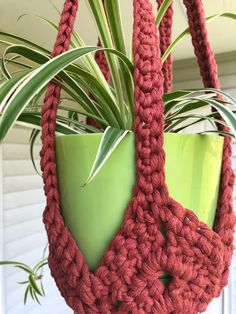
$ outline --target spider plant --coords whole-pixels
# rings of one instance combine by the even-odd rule
[[[110,1],[106,0],[104,6],[101,0],[86,0],[96,23],[102,43],[104,48],[86,46],[78,31],[73,31],[70,51],[52,59],[48,50],[31,41],[9,33],[0,32],[0,44],[5,47],[1,59],[2,84],[0,88],[0,141],[4,138],[14,124],[21,124],[33,128],[30,139],[30,150],[34,166],[33,153],[33,145],[40,132],[40,118],[42,98],[48,82],[52,80],[62,88],[63,96],[60,102],[57,118],[56,132],[62,134],[72,134],[90,132],[105,132],[95,162],[87,183],[93,178],[125,135],[133,129],[134,112],[133,103],[133,65],[126,47],[123,33],[121,13],[118,0]],[[227,123],[233,135],[235,131],[235,122],[233,113],[229,108],[225,108],[223,102],[218,100],[217,95],[222,94],[225,98],[224,102],[235,105],[235,100],[221,91],[205,89],[201,90],[177,91],[165,94],[163,98],[165,106],[165,132],[179,132],[192,124],[207,120],[214,126],[218,123]],[[99,50],[105,51],[111,75],[110,83],[106,81],[92,54]],[[168,48],[162,57],[164,62],[181,39],[189,33],[189,29],[185,29]],[[157,12],[156,24],[159,25],[171,1],[165,0]],[[199,107],[215,106],[216,113],[202,116],[196,113]],[[221,13],[207,18],[208,22],[220,17],[236,19],[236,15],[232,13]],[[35,15],[40,21],[47,23],[51,27],[57,30],[57,25],[47,18]],[[86,124],[86,117],[91,118],[95,121],[99,128]],[[10,71],[9,65],[13,65],[18,70]],[[24,13],[19,19],[26,17]],[[59,14],[58,9],[53,6]],[[222,122],[220,116],[224,118]],[[80,63],[75,62],[79,59]]]
[[[63,91],[58,110],[57,116],[56,133],[61,134],[78,134],[103,132],[103,136],[90,174],[85,185],[92,180],[112,153],[128,132],[132,132],[134,119],[134,104],[133,97],[134,91],[132,54],[126,47],[123,30],[121,12],[118,0],[105,0],[103,5],[102,0],[85,0],[88,6],[96,24],[103,48],[95,46],[87,46],[77,30],[73,30],[70,50],[57,57],[52,59],[50,51],[34,42],[10,33],[0,31],[0,45],[4,48],[0,60],[1,65],[0,90],[0,140],[2,140],[14,125],[19,124],[33,129],[30,138],[30,150],[33,163],[36,169],[33,157],[33,147],[36,139],[40,133],[40,121],[43,95],[49,81],[53,80]],[[180,132],[192,125],[207,120],[212,126],[212,131],[223,135],[236,136],[236,120],[234,114],[236,100],[226,93],[215,89],[208,89],[180,90],[164,94],[163,98],[165,119],[165,132]],[[13,264],[17,267],[29,273],[31,281],[26,290],[26,300],[29,295],[37,301],[37,289],[34,282],[43,278],[38,276],[36,271],[46,264],[45,259],[33,269],[18,262],[1,262],[1,264]],[[107,82],[95,60],[93,54],[100,50],[105,52],[112,79]],[[190,33],[188,28],[175,38],[162,57],[163,63],[179,42]],[[172,0],[164,0],[157,12],[156,23],[158,27]],[[236,20],[236,14],[225,12],[206,18],[210,22],[220,17]],[[35,18],[56,30],[57,26],[55,22],[47,18],[35,14]],[[215,111],[206,115],[199,114],[198,108],[214,107]],[[219,123],[229,126],[229,132],[224,133],[217,130]],[[96,122],[96,126],[86,124],[86,118],[91,118]],[[50,0],[50,2],[58,13],[61,13]],[[24,18],[28,15],[23,14],[19,19]]]

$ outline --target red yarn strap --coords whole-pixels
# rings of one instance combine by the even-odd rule
[[[110,78],[110,71],[107,60],[106,56],[104,52],[105,51],[97,51],[95,54],[95,59],[104,76],[107,82]],[[100,39],[99,38],[97,46],[102,47]]]
[[[41,152],[41,167],[43,172],[43,176],[45,193],[47,196],[47,203],[50,204],[52,200],[59,203],[59,195],[57,177],[55,159],[54,145],[55,141],[55,135],[56,115],[61,93],[61,88],[52,82],[50,82],[47,91],[45,95],[42,111],[41,125],[42,129],[42,140],[43,144]],[[73,29],[77,11],[78,7],[78,0],[66,0],[64,4],[63,11],[61,15],[61,19],[59,25],[58,32],[55,44],[52,52],[52,56],[54,57],[68,50],[70,45],[71,40],[71,36]],[[48,195],[49,189],[50,191],[50,195]],[[52,184],[48,184],[49,181]]]
[[[110,71],[106,57],[104,51],[97,51],[95,54],[95,59],[104,76],[107,82],[110,78]],[[98,44],[96,44],[100,47],[102,47],[100,38],[98,40]],[[104,0],[102,0],[102,2],[105,10],[105,5]]]
[[[110,77],[110,71],[106,56],[104,52],[104,51],[99,50],[101,51],[96,51],[95,55],[95,59],[106,81],[109,81]],[[93,119],[89,117],[86,118],[86,123],[95,127],[99,129],[100,127],[98,123]],[[101,47],[102,46],[100,38],[98,38],[98,41],[97,46]],[[102,0],[103,6],[104,4],[104,0]]]
[[[106,81],[108,82],[110,78],[110,71],[105,53],[101,50],[95,52],[95,59]],[[98,129],[102,128],[101,127],[95,120],[89,117],[86,118],[86,123],[93,126]],[[102,45],[100,39],[98,39],[98,47],[101,47]],[[92,97],[93,99],[93,95],[89,95]]]
[[[224,141],[224,147],[221,178],[220,193],[218,203],[217,215],[214,229],[221,237],[224,247],[224,255],[225,267],[224,274],[222,278],[222,286],[227,286],[229,269],[231,263],[234,246],[233,247],[235,218],[233,210],[233,198],[232,200],[234,181],[234,173],[232,167],[232,163],[231,159],[232,155],[232,141],[230,137],[226,137]],[[184,0],[184,3],[187,9],[187,12],[192,40],[196,56],[198,61],[203,82],[205,87],[211,87],[220,89],[220,83],[218,77],[218,70],[213,51],[208,39],[206,23],[206,19],[202,2],[201,0]],[[227,127],[223,126],[221,129],[228,131]]]
[[[95,59],[106,81],[109,81],[110,77],[110,71],[106,56],[104,52],[105,51],[100,50],[95,52]],[[89,125],[96,127],[98,129],[102,128],[101,127],[95,120],[89,117],[86,118],[86,123]],[[101,42],[99,38],[97,46],[102,47]],[[92,95],[89,96],[93,97]]]
[[[171,43],[172,41],[172,36],[173,14],[173,2],[172,2],[164,16],[161,22],[159,27],[160,37],[160,45],[161,55],[163,55]],[[165,62],[164,61],[162,72],[163,70],[164,80],[164,92],[166,93],[171,92],[172,88],[172,85],[173,75],[172,71],[173,61],[171,53],[170,55]],[[157,2],[159,6],[162,4],[163,0],[157,0]]]
[[[203,81],[205,87],[212,87],[220,89],[220,85],[218,77],[218,71],[217,66],[212,48],[209,42],[206,23],[206,19],[202,2],[201,0],[183,0],[184,3],[187,9],[188,20],[189,22],[190,32],[192,37],[192,41],[199,65],[201,74]]]
[[[71,40],[71,36],[74,26],[74,24],[78,7],[78,0],[66,0],[64,4],[63,10],[60,21],[56,41],[52,52],[52,56],[54,57],[59,55],[68,50],[70,45]]]
[[[46,94],[42,112],[42,135],[43,147],[41,153],[41,165],[47,199],[47,204],[44,214],[44,221],[48,235],[49,245],[49,265],[53,276],[61,293],[70,307],[79,314],[158,314],[197,314],[205,311],[207,305],[213,297],[219,295],[226,271],[226,265],[229,261],[229,254],[224,252],[225,240],[232,231],[224,228],[225,224],[219,225],[219,235],[201,222],[192,211],[186,209],[170,197],[166,186],[164,169],[165,157],[163,146],[163,129],[164,125],[163,108],[163,76],[158,37],[151,5],[149,0],[134,0],[134,52],[135,118],[136,180],[132,198],[129,203],[120,229],[112,240],[95,273],[90,271],[83,255],[66,226],[62,217],[55,158],[55,127],[58,102],[61,90],[51,83]],[[68,48],[71,31],[74,21],[77,2],[67,0],[63,11],[55,50],[59,53]],[[166,289],[159,279],[165,270],[173,278]],[[222,181],[221,191],[227,191],[226,199],[227,203],[229,190],[228,182]],[[221,212],[229,219],[227,204]],[[165,229],[165,237],[160,231]],[[227,171],[230,178],[231,172]]]

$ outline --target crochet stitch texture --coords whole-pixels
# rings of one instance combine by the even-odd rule
[[[70,307],[79,314],[144,314],[148,313],[159,314],[196,314],[204,311],[211,300],[218,295],[226,284],[233,250],[233,232],[235,220],[232,207],[232,195],[234,179],[231,163],[231,138],[225,138],[221,183],[216,220],[214,230],[209,229],[207,225],[201,222],[192,211],[186,209],[170,197],[165,179],[165,154],[163,149],[164,125],[162,90],[169,91],[171,87],[171,59],[169,58],[162,72],[160,38],[156,28],[150,0],[134,0],[134,29],[133,48],[134,54],[135,114],[136,180],[132,198],[129,203],[120,229],[114,237],[95,272],[90,271],[84,257],[64,223],[60,210],[60,199],[55,157],[55,127],[57,107],[60,97],[60,88],[53,83],[49,84],[44,102],[41,121],[43,146],[41,152],[41,165],[47,202],[43,217],[49,239],[49,265],[53,276],[61,293]],[[201,0],[183,0],[186,6],[193,43],[205,86],[220,88],[217,76],[217,68],[212,50],[207,37],[204,12]],[[57,38],[52,55],[56,56],[68,50],[78,5],[78,0],[66,0],[64,6]],[[160,27],[162,53],[169,44],[172,13],[171,7]],[[159,278],[165,270],[173,278],[166,288]],[[165,231],[165,238],[161,232],[162,227]]]

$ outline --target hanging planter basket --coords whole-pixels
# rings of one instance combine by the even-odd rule
[[[87,186],[81,187],[85,180],[101,136],[100,134],[59,137],[55,142],[55,128],[57,107],[60,99],[60,88],[52,82],[48,88],[42,112],[42,133],[43,147],[41,153],[41,164],[47,199],[47,204],[44,214],[44,219],[49,241],[49,265],[53,276],[61,293],[70,307],[78,314],[147,314],[196,314],[204,311],[211,300],[218,295],[227,283],[228,273],[233,251],[233,239],[234,217],[232,207],[232,196],[234,177],[231,165],[231,139],[196,135],[166,135],[164,139],[163,89],[169,89],[171,75],[170,64],[166,63],[162,69],[160,46],[160,41],[155,24],[150,0],[134,0],[134,30],[133,39],[135,92],[134,97],[135,113],[134,134],[129,134],[117,149],[94,180]],[[185,0],[193,43],[200,67],[205,87],[219,88],[217,69],[212,51],[207,38],[204,13],[201,0]],[[53,56],[68,50],[78,4],[76,0],[66,0]],[[161,47],[165,44],[163,36],[171,23],[167,22],[160,27]]]
[[[91,183],[84,186],[95,158],[102,134],[85,134],[81,135],[57,136],[56,141],[56,152],[61,202],[61,210],[65,223],[85,257],[90,269],[95,271],[110,242],[117,232],[122,223],[126,207],[132,195],[132,191],[135,181],[135,162],[134,139],[133,134],[129,134],[116,149],[104,166]],[[213,228],[217,203],[220,180],[223,145],[223,137],[203,135],[183,134],[165,134],[164,146],[166,154],[166,178],[170,195],[186,207],[192,209],[201,221]]]

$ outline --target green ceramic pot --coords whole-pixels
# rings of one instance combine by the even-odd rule
[[[56,149],[57,167],[61,200],[61,210],[66,224],[84,255],[91,270],[95,270],[109,243],[120,227],[126,207],[131,197],[131,192],[135,181],[134,144],[134,135],[129,133],[117,148],[91,183],[86,186],[82,187],[88,177],[102,134],[84,134],[82,135],[75,135],[57,136],[56,141]],[[189,134],[165,134],[166,170],[166,178],[171,196],[184,206],[194,211],[200,219],[212,228],[214,221],[218,195],[223,147],[223,138],[218,136],[212,136]]]

